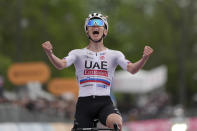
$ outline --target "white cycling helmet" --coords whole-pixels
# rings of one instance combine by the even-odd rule
[[[100,13],[93,13],[89,14],[88,18],[86,18],[84,28],[86,33],[87,27],[87,25],[90,19],[97,18],[98,18],[104,21],[105,27],[108,31],[108,25],[107,18],[103,15]]]

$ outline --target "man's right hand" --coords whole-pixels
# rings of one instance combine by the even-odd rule
[[[53,46],[52,45],[50,42],[51,41],[47,41],[43,43],[42,46],[45,52],[48,54],[52,53]]]

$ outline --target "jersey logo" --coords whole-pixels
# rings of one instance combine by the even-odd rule
[[[97,87],[107,88],[108,87],[104,84],[96,84]]]
[[[95,59],[93,57],[86,55],[85,54],[85,58],[88,59]]]
[[[105,58],[105,56],[100,56],[100,60],[104,60]]]
[[[97,75],[104,76],[108,77],[108,72],[104,70],[97,70],[85,69],[84,71],[84,75]]]
[[[95,55],[93,53],[89,52],[86,54],[93,55]]]
[[[105,55],[105,52],[101,53],[99,54],[101,55]]]
[[[80,87],[87,87],[91,86],[92,88],[93,84],[87,84]]]
[[[85,68],[88,69],[100,69],[107,70],[107,61],[101,61],[100,63],[96,62],[90,61],[85,60]]]

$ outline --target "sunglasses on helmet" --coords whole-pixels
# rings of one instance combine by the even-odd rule
[[[104,24],[103,20],[99,19],[93,19],[89,20],[87,27],[88,26],[104,26]]]

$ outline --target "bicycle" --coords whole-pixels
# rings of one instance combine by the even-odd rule
[[[93,122],[93,127],[91,128],[78,128],[78,123],[76,122],[75,121],[74,126],[71,131],[100,131],[104,130],[109,131],[120,131],[120,130],[117,124],[114,124],[114,128],[97,128],[98,119],[94,119]]]

